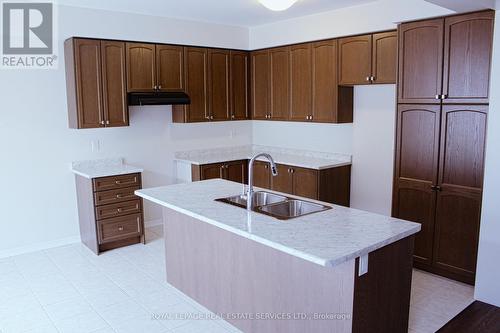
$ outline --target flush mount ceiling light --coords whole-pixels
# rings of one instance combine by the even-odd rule
[[[289,8],[295,3],[298,1],[296,0],[258,0],[262,5],[271,10],[276,11],[281,11],[285,10]]]

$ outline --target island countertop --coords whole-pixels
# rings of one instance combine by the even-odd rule
[[[325,203],[333,208],[329,210],[284,221],[262,214],[213,200],[242,193],[242,184],[219,179],[210,180],[138,190],[134,193],[145,199],[187,215],[220,228],[278,250],[325,267],[331,267],[364,255],[397,241],[417,233],[421,228],[420,224],[354,209]]]

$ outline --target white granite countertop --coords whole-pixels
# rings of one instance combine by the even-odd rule
[[[351,164],[351,156],[346,154],[321,152],[281,148],[268,146],[251,145],[209,149],[201,149],[197,150],[176,152],[175,157],[176,160],[192,164],[199,165],[239,160],[249,159],[258,153],[265,152],[271,154],[276,163],[319,170],[324,169],[343,166]]]
[[[332,205],[333,209],[284,221],[265,215],[216,201],[214,199],[240,194],[242,190],[241,184],[219,179],[138,190],[134,193],[138,196],[231,232],[284,252],[326,267],[334,266],[361,256],[416,233],[421,229],[420,224],[344,207]]]
[[[72,164],[71,171],[76,174],[89,179],[110,176],[127,174],[136,173],[142,173],[144,169],[133,166],[125,164],[124,163],[122,158],[113,158],[111,159],[105,159],[82,161],[73,162]]]

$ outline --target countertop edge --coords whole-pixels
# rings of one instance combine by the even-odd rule
[[[75,174],[83,177],[88,179],[92,179],[96,178],[113,176],[129,174],[136,173],[140,173],[144,172],[144,169],[135,167],[130,167],[130,169],[125,170],[116,172],[88,173],[83,172],[73,168],[71,168],[71,171]]]
[[[136,190],[134,194],[142,198],[189,216],[240,236],[270,247],[274,249],[305,260],[319,265],[325,267],[333,267],[365,255],[370,253],[385,246],[393,243],[415,234],[421,230],[421,226],[417,225],[411,229],[361,250],[341,256],[341,257],[331,260],[323,259],[303,252],[298,250],[292,249],[281,244],[273,242],[258,236],[251,234],[240,229],[234,228],[223,223],[218,222],[214,220],[160,200],[154,198],[141,192],[141,190]]]

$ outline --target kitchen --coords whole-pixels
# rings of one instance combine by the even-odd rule
[[[284,181],[276,190],[287,195],[348,206],[388,216],[397,216],[393,206],[393,184],[398,184],[394,166],[395,155],[398,145],[412,145],[412,141],[398,141],[396,103],[408,105],[421,104],[432,110],[437,105],[447,105],[445,99],[421,101],[409,101],[408,93],[415,93],[411,89],[401,94],[395,91],[396,78],[379,84],[380,73],[370,73],[377,54],[373,41],[381,34],[392,34],[387,47],[379,58],[385,60],[397,53],[396,22],[403,22],[408,26],[418,20],[445,16],[488,8],[472,8],[464,3],[452,9],[424,1],[413,1],[405,6],[388,0],[363,3],[301,18],[294,9],[315,11],[303,0],[280,14],[292,21],[284,22],[270,18],[273,12],[262,7],[253,18],[239,16],[238,21],[252,28],[244,28],[233,22],[229,25],[214,24],[200,18],[196,22],[102,9],[83,8],[74,3],[58,6],[59,28],[59,68],[52,71],[4,71],[2,82],[6,96],[11,96],[6,107],[20,111],[3,115],[0,124],[9,161],[4,164],[5,174],[19,175],[6,179],[12,193],[3,200],[6,212],[20,211],[18,200],[28,186],[37,198],[31,202],[32,207],[5,219],[20,221],[7,227],[11,235],[5,238],[0,252],[4,258],[39,250],[44,254],[46,249],[85,241],[78,228],[81,192],[85,192],[83,203],[94,213],[94,195],[123,188],[140,187],[144,189],[202,179],[204,166],[217,164],[208,178],[222,178],[231,172],[244,180],[248,177],[246,161],[262,150],[270,153],[281,167],[277,177],[290,176],[291,183]],[[175,77],[186,89],[167,89],[186,92],[191,100],[188,112],[183,105],[140,106],[128,99],[133,92],[134,69],[138,68],[139,84],[146,82],[151,91],[168,87],[169,82],[158,82],[162,70],[139,60],[139,67],[132,66],[130,61],[136,54],[149,54],[153,60],[162,49],[167,63],[177,55],[184,64]],[[476,296],[472,298],[472,288],[453,281],[471,282],[471,271],[447,274],[452,286],[463,286],[470,298],[495,304],[495,289],[489,282],[493,275],[487,248],[482,253],[480,248],[495,245],[494,230],[485,233],[484,216],[491,216],[495,208],[487,198],[483,201],[479,263],[476,281]],[[142,173],[139,177],[129,179],[132,185],[114,189],[112,184],[97,184],[87,180],[76,184],[69,165],[76,161],[85,169],[84,161],[105,159],[110,163],[121,163],[120,157],[133,167],[119,172]],[[164,215],[161,207],[145,200],[138,203],[133,199],[130,208],[130,214],[144,214],[145,233],[131,243],[147,242],[109,251],[107,240],[99,257],[89,259],[94,263],[101,258],[110,261],[139,247],[158,246],[149,241],[148,230],[159,230]],[[84,52],[99,52],[100,57],[82,56],[69,58],[106,63],[106,57],[124,56],[122,62],[109,62],[109,67],[93,66],[107,75],[119,75],[120,80],[92,80],[92,71],[83,71],[91,80],[66,79],[69,60],[63,61],[81,41]],[[84,89],[98,89],[101,93],[91,93],[85,103],[97,103],[104,114],[117,116],[81,118],[90,123],[79,123],[77,99],[67,87],[69,81]],[[344,167],[344,172],[336,178],[345,186],[335,186],[333,191],[324,187],[337,181],[321,181],[321,174]],[[370,70],[359,66],[358,52],[346,55],[341,50],[348,52],[349,39],[355,39],[365,53],[360,57]],[[353,59],[357,66],[346,66],[363,73],[350,80],[340,64]],[[35,94],[33,98],[22,100],[16,89],[21,86]],[[264,70],[245,72],[245,60],[249,64],[263,64]],[[314,72],[302,71],[303,65],[312,66],[312,62],[327,69]],[[425,266],[428,257],[422,255],[430,246],[418,247],[420,264]],[[113,218],[113,210],[101,209],[99,220]],[[403,172],[412,173],[412,156],[402,156],[403,163],[411,162]],[[419,267],[443,276],[442,267]],[[101,252],[99,239],[89,239],[96,252]],[[327,119],[321,119],[322,110],[337,110]],[[318,44],[322,44],[316,58],[307,56]],[[375,18],[371,13],[382,8],[391,9]],[[411,211],[404,219],[423,221]],[[485,105],[485,101],[460,101],[475,106]],[[304,182],[292,181],[304,173],[310,178]],[[481,126],[486,126],[481,116],[470,120]],[[487,134],[488,147],[495,145],[489,136],[497,134],[490,130]],[[413,277],[424,281],[427,277],[417,270]],[[237,189],[223,195],[238,195],[242,190],[242,184]],[[402,114],[412,117],[411,110],[400,107]],[[334,88],[307,90],[311,87],[339,87],[338,94]],[[71,52],[62,46],[65,41],[74,47]],[[142,80],[145,73],[152,73],[153,80]],[[490,112],[488,116],[488,127],[496,116]],[[440,318],[443,325],[466,305],[448,318]],[[155,270],[155,274],[164,282],[166,276]],[[301,113],[310,105],[317,106],[310,112]],[[326,62],[318,62],[325,53],[339,58],[325,56]],[[490,109],[495,100],[493,92],[489,99]],[[394,57],[392,69],[395,76],[397,62]],[[423,85],[430,90],[437,90],[427,82]],[[95,173],[94,178],[114,175]],[[408,78],[410,83],[426,75]],[[303,192],[304,186],[314,184],[313,188]],[[221,68],[228,70],[220,81]],[[485,189],[491,176],[486,172]],[[233,161],[245,161],[237,166],[229,163]],[[273,191],[272,176],[267,188]],[[447,261],[449,253],[439,252]],[[417,172],[430,166],[421,164]],[[228,206],[226,210],[246,210]],[[428,324],[429,331],[440,328]],[[228,77],[243,73],[240,79]],[[113,102],[106,104],[107,97],[114,98]],[[90,129],[72,129],[76,127],[94,127]],[[402,137],[410,139],[412,131]],[[215,19],[218,14],[207,10]],[[481,177],[474,173],[473,182]],[[487,171],[489,158],[487,149],[486,158]],[[364,20],[353,19],[359,16],[368,18]],[[51,318],[45,325],[54,325]],[[260,50],[250,54],[245,50]],[[496,75],[491,75],[493,87]],[[473,114],[483,114],[482,108]],[[450,89],[449,96],[458,91]],[[32,171],[36,162],[38,172]],[[137,45],[142,50],[134,53]],[[45,223],[32,223],[42,219]],[[418,162],[429,161],[423,157]],[[257,78],[262,81],[254,86]],[[104,320],[106,326],[114,326]]]

